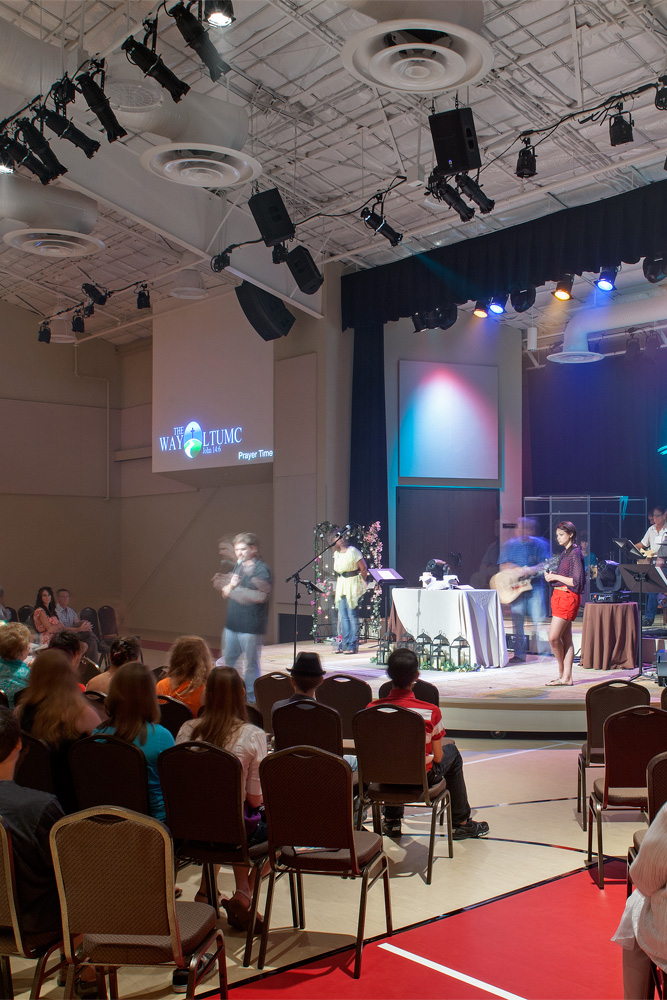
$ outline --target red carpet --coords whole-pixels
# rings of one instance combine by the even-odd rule
[[[419,997],[441,1000],[464,1000],[511,994],[529,1000],[609,1000],[622,997],[621,949],[610,941],[619,921],[625,902],[625,866],[618,861],[606,865],[607,876],[614,879],[601,892],[593,880],[594,872],[579,872],[470,910],[385,938],[364,948],[361,980],[352,979],[353,949],[232,988],[234,1000],[272,998],[346,998],[390,998],[396,1000]],[[480,981],[489,988],[470,984],[384,949],[383,943]]]

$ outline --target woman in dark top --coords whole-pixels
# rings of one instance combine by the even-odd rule
[[[577,616],[585,583],[585,570],[583,556],[580,548],[576,543],[577,530],[573,522],[563,521],[558,524],[556,530],[556,541],[564,548],[555,573],[545,572],[545,579],[550,583],[555,584],[551,598],[552,621],[550,626],[549,639],[552,651],[558,663],[559,678],[546,682],[548,686],[572,686],[572,670],[574,654],[574,647],[572,639],[572,623]]]

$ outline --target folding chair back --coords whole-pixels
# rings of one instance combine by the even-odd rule
[[[664,804],[667,803],[667,752],[663,752],[650,759],[647,769],[648,809],[649,823],[651,823]]]
[[[341,716],[343,739],[353,739],[352,720],[355,714],[366,707],[373,699],[372,690],[369,684],[362,679],[344,674],[335,674],[326,677],[316,691],[317,701],[337,710]]]
[[[102,639],[97,611],[91,607],[84,607],[81,611],[79,616],[81,620],[85,620],[90,622],[93,632],[98,640],[98,641]]]
[[[55,790],[53,774],[52,751],[46,742],[27,733],[21,731],[22,750],[15,770],[14,781],[20,785],[54,794]]]
[[[98,617],[101,634],[103,638],[117,638],[119,634],[116,613],[114,608],[108,605],[104,605],[98,609]]]
[[[615,713],[606,720],[604,728],[605,773],[603,809],[608,805],[610,789],[645,789],[647,768],[651,759],[661,753],[667,744],[667,712],[648,706],[640,706]]]
[[[309,700],[291,702],[276,709],[273,713],[272,720],[276,750],[281,750],[300,745],[312,746],[340,756],[343,754],[342,730],[341,717],[334,708]]]
[[[269,734],[273,733],[271,717],[272,708],[276,701],[288,698],[294,693],[289,674],[277,671],[259,676],[254,683],[254,689],[256,705],[262,716],[264,730]]]
[[[165,695],[158,695],[158,702],[161,714],[160,720],[160,724],[171,732],[174,737],[176,737],[183,723],[193,718],[190,708],[178,699]]]
[[[650,691],[645,687],[628,680],[614,679],[603,682],[588,689],[586,693],[587,743],[589,760],[595,755],[601,755],[604,761],[604,725],[609,716],[635,706],[650,704]]]
[[[425,749],[425,720],[418,712],[394,705],[373,705],[355,715],[353,728],[355,745],[359,767],[359,782],[366,784],[370,783],[414,786],[420,790],[427,788]]]
[[[70,767],[78,808],[87,809],[99,806],[115,806],[150,815],[150,806],[146,757],[140,748],[111,734],[97,733],[91,736],[77,741],[70,746],[69,757]]]
[[[440,695],[439,690],[436,685],[422,679],[418,678],[413,688],[413,692],[417,700],[428,702],[438,707],[440,702]],[[379,689],[378,698],[382,699],[387,697],[393,686],[391,681],[387,681],[382,684]]]

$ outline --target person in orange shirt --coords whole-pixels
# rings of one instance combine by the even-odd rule
[[[187,705],[195,719],[204,700],[205,683],[212,666],[212,657],[206,642],[200,637],[192,635],[185,635],[176,640],[170,651],[167,675],[157,683],[157,694],[173,697]]]

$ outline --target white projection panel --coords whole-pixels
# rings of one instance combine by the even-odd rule
[[[273,462],[273,345],[264,341],[247,322],[234,294],[208,299],[187,309],[155,316],[153,337],[153,391],[152,470],[157,473]]]
[[[499,475],[498,424],[498,371],[496,367],[461,364],[446,364],[416,361],[399,361],[399,477],[420,479],[465,479],[496,480]]]

